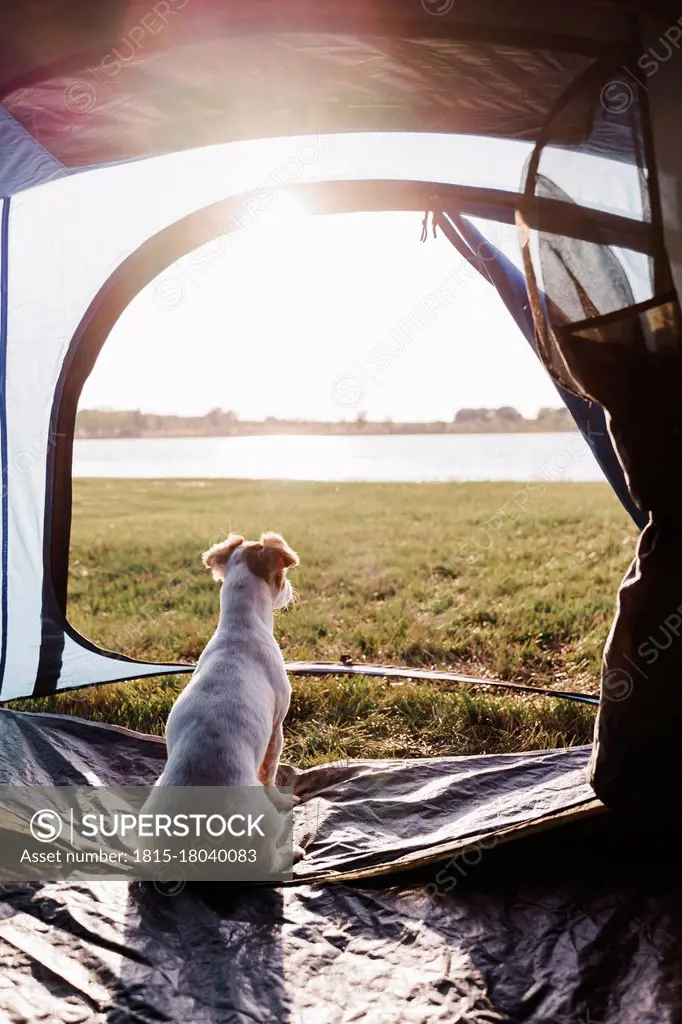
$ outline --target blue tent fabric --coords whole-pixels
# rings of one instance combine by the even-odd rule
[[[0,195],[8,197],[29,188],[63,177],[69,173],[68,169],[51,153],[36,140],[27,128],[14,118],[4,107],[0,106]]]

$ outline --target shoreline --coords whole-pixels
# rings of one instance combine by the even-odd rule
[[[431,436],[471,436],[547,434],[579,434],[578,426],[552,429],[544,425],[520,428],[516,426],[506,429],[492,426],[479,429],[469,429],[455,428],[449,423],[446,429],[343,430],[322,430],[306,429],[294,430],[278,429],[252,430],[246,429],[227,433],[191,432],[186,430],[172,431],[151,431],[135,433],[121,432],[100,433],[77,431],[74,435],[74,440],[119,440],[236,438],[251,437],[396,437]]]

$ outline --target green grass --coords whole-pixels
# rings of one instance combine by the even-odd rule
[[[232,529],[256,538],[262,529],[278,529],[301,555],[301,565],[292,575],[302,603],[277,616],[276,633],[287,659],[335,660],[348,654],[352,660],[448,669],[538,685],[597,691],[601,651],[614,612],[616,588],[633,554],[637,531],[605,484],[452,484],[406,485],[223,481],[89,481],[76,481],[68,613],[75,627],[104,647],[148,660],[194,662],[215,626],[219,591],[200,563],[200,552]],[[558,700],[516,696],[456,684],[391,682],[381,678],[293,678],[293,702],[286,726],[285,760],[302,766],[350,757],[401,757],[518,750],[590,742],[593,725],[592,709]],[[160,734],[173,699],[189,677],[176,676],[81,690],[38,701],[13,703],[26,709],[57,710]]]

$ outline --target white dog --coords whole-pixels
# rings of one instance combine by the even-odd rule
[[[289,708],[291,689],[281,652],[273,634],[273,611],[285,607],[294,596],[286,571],[300,562],[297,555],[278,533],[263,533],[257,542],[245,541],[242,536],[233,534],[203,553],[203,562],[221,584],[219,624],[199,659],[194,675],[173,706],[166,727],[168,762],[156,785],[160,787],[265,787],[270,799],[264,803],[282,824],[275,808],[283,809],[283,796],[273,789],[283,743],[283,722]],[[297,860],[304,852],[295,847]]]

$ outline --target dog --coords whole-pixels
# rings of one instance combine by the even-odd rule
[[[269,799],[258,805],[265,815],[269,833],[275,828],[273,812],[281,826],[280,810],[291,809],[291,804],[274,788],[283,741],[283,723],[290,705],[291,689],[282,654],[273,634],[274,611],[286,607],[295,596],[286,572],[299,564],[299,557],[279,534],[269,532],[261,534],[259,541],[247,541],[240,535],[232,534],[203,553],[203,563],[221,585],[219,624],[201,655],[191,679],[174,704],[166,724],[167,764],[154,788],[171,787],[261,787]],[[153,801],[154,790],[144,808],[147,812],[157,801]],[[294,857],[299,860],[305,851],[295,846]]]

